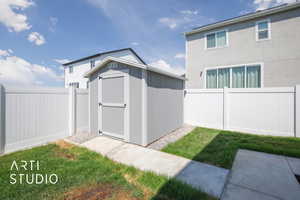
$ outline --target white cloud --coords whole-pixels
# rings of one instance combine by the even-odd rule
[[[54,81],[59,82],[63,80],[63,76],[56,73],[50,68],[41,65],[35,64],[33,64],[27,61],[22,58],[14,56],[8,56],[1,59],[0,57],[0,61],[1,70],[0,75],[0,82],[11,85],[20,86],[39,85],[45,82],[46,81]]]
[[[297,1],[295,0],[254,0],[253,4],[257,11],[258,10],[263,10],[271,7],[280,5],[281,4],[288,3],[292,3]]]
[[[179,12],[182,14],[195,15],[199,14],[198,13],[198,10],[183,10]]]
[[[58,22],[58,18],[55,17],[51,17],[49,18],[50,24],[49,30],[52,32],[56,31],[55,30],[55,28]]]
[[[6,26],[9,30],[9,31],[13,31],[18,32],[30,29],[31,25],[27,22],[27,16],[24,14],[22,14],[19,12],[35,4],[32,1],[28,0],[1,0],[0,7],[0,23],[1,23]]]
[[[171,29],[175,29],[181,22],[181,19],[177,18],[173,18],[163,17],[165,18],[160,18],[159,21],[160,23],[167,26]]]
[[[183,59],[185,58],[185,54],[183,53],[177,53],[174,57],[174,58]]]
[[[40,33],[36,32],[33,32],[29,34],[27,40],[28,38],[28,41],[32,42],[39,46],[45,43],[45,39]]]
[[[6,50],[1,50],[0,48],[0,56],[6,57],[7,56],[8,56],[14,52],[10,49]]]
[[[165,61],[166,60],[160,59],[158,60],[153,62],[148,65],[150,65],[157,68],[173,73],[177,73],[175,74],[181,75],[185,73],[185,72],[184,68],[180,67],[170,67],[172,66]]]
[[[70,60],[68,59],[54,59],[54,61],[60,64],[62,64],[70,62]]]
[[[163,17],[158,19],[158,22],[165,26],[166,26],[171,29],[174,29],[182,26],[185,25],[185,28],[189,29],[190,27],[195,26],[196,23],[198,27],[202,23],[209,23],[214,19],[209,18],[199,15],[199,11],[197,10],[181,10],[177,16],[173,17]]]
[[[139,44],[138,42],[132,42],[131,45],[136,46],[140,45]]]

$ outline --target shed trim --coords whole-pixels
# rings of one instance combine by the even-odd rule
[[[95,67],[84,74],[84,77],[87,78],[110,62],[114,61],[120,63],[130,66],[139,68],[150,71],[165,75],[174,78],[183,80],[187,80],[185,78],[173,73],[163,70],[157,68],[149,65],[146,65],[129,61],[125,59],[117,58],[109,56],[109,57],[106,58],[101,62],[95,66]]]
[[[147,77],[148,75],[146,70],[142,70],[142,145],[145,146],[147,145],[147,141],[148,133],[147,134],[148,126],[147,128],[148,122],[148,117],[147,119],[148,112],[147,105],[148,107],[147,98]]]

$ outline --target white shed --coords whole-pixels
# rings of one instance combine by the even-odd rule
[[[101,134],[113,137],[129,142],[145,146],[153,142],[168,133],[183,126],[183,109],[184,87],[185,78],[169,72],[147,65],[128,61],[120,58],[108,57],[84,75],[89,81],[90,125],[90,132],[96,134]]]

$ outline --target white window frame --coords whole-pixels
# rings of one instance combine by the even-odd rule
[[[256,36],[256,40],[257,42],[262,41],[271,40],[271,21],[268,17],[268,19],[264,19],[259,21],[256,21],[256,29],[255,27],[256,31],[255,32]],[[263,22],[267,22],[268,27],[267,31],[268,29],[268,38],[260,39],[259,40],[259,35],[258,24]]]
[[[95,67],[95,60],[90,60],[90,67],[91,69]]]
[[[260,65],[260,88],[263,88],[264,86],[264,63],[262,62],[259,62],[255,63],[248,63],[244,64],[226,65],[214,67],[208,67],[204,68],[204,89],[221,89],[223,88],[218,88],[218,71],[217,74],[217,88],[207,88],[206,81],[206,77],[208,69],[209,70],[219,69],[230,68],[230,88],[232,88],[232,68],[236,67],[240,67],[244,66],[245,67],[244,84],[245,87],[239,89],[246,89],[247,87],[247,78],[246,80],[247,74],[247,67],[249,66]]]
[[[215,49],[224,48],[229,46],[229,38],[228,29],[221,29],[223,30],[219,30],[211,32],[205,33],[205,43],[204,41],[205,45],[205,50]],[[222,46],[218,46],[216,37],[217,33],[222,32],[224,32],[225,30],[226,36],[226,45]],[[211,35],[209,34],[215,34],[216,46],[214,47],[207,48],[207,35]]]
[[[69,68],[69,74],[72,74],[74,72],[74,68],[73,65],[70,65]]]

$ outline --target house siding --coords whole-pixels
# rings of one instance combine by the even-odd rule
[[[65,66],[65,87],[67,88],[69,87],[69,83],[76,82],[80,83],[79,84],[79,88],[87,88],[87,84],[88,78],[84,78],[84,74],[91,69],[90,64],[90,60],[95,60],[95,65],[99,64],[102,60],[109,56],[114,57],[120,58],[135,62],[142,64],[141,60],[134,55],[130,50],[123,50],[125,51],[121,51],[102,55],[98,57],[86,60],[76,63]],[[73,66],[73,73],[69,73],[69,66]]]
[[[205,88],[205,68],[235,65],[251,63],[263,63],[263,87],[289,86],[293,86],[300,83],[300,34],[300,8],[280,13],[249,21],[204,32],[190,35],[186,37],[186,55],[187,53],[186,63],[187,69],[186,76],[188,80],[186,84],[187,88]],[[212,31],[227,29],[229,45],[228,47],[213,49],[205,49],[205,34]],[[271,39],[264,41],[256,41],[256,22],[263,19],[271,19]],[[202,77],[200,75],[202,71]]]

